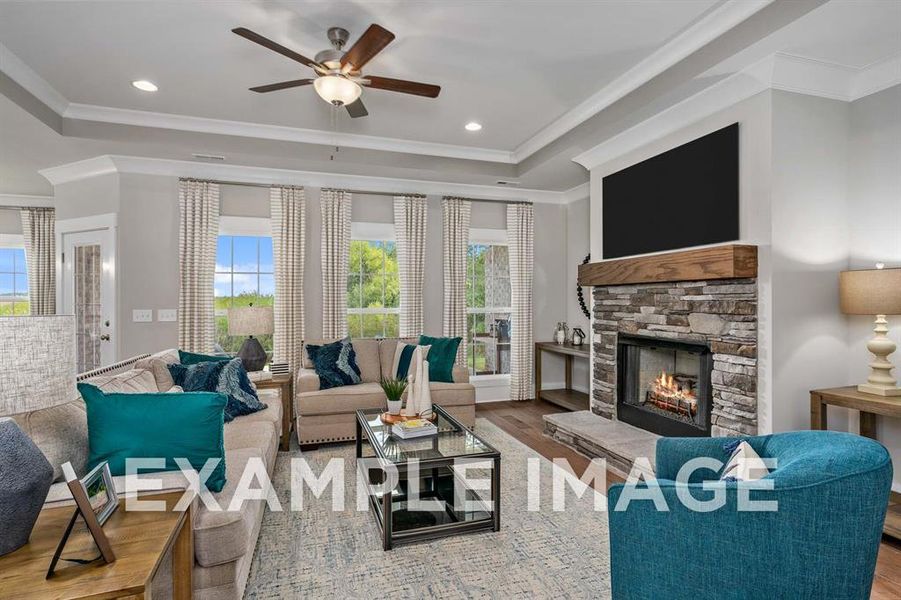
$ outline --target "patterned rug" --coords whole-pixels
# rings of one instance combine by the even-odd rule
[[[478,418],[476,430],[502,454],[501,532],[476,533],[398,546],[387,552],[381,550],[380,533],[372,513],[356,511],[356,488],[353,476],[354,444],[331,445],[303,454],[315,474],[319,474],[332,456],[346,459],[345,493],[347,511],[331,512],[332,496],[330,488],[317,500],[306,490],[303,511],[269,512],[265,514],[245,594],[248,599],[289,598],[487,598],[609,598],[609,550],[606,512],[596,512],[591,490],[580,499],[567,490],[565,511],[553,512],[551,503],[552,463],[541,457],[541,511],[527,512],[526,476],[527,458],[540,456],[486,420]],[[290,487],[290,458],[301,454],[295,450],[280,453],[273,478],[276,491]],[[278,493],[284,507],[288,508],[287,493]]]

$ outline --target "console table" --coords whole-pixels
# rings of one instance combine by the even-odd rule
[[[536,397],[572,411],[588,410],[590,405],[589,395],[583,392],[572,389],[572,372],[573,358],[583,358],[590,361],[590,350],[588,344],[584,344],[577,346],[570,343],[559,344],[555,342],[536,342],[535,347],[535,393]],[[542,352],[547,352],[564,356],[565,362],[565,384],[563,388],[551,389],[542,389]]]
[[[811,429],[820,430],[827,430],[827,406],[831,405],[860,411],[859,432],[861,436],[876,439],[876,415],[887,417],[901,418],[901,399],[889,397],[885,397],[859,392],[856,386],[816,390],[810,391],[811,411]],[[901,541],[901,494],[892,491],[883,529],[883,533]]]
[[[269,374],[262,372],[250,374],[250,379],[258,389],[279,389],[282,407],[282,431],[280,441],[280,450],[287,451],[290,447],[290,435],[294,424],[293,409],[294,403],[293,380],[293,373],[275,374]]]

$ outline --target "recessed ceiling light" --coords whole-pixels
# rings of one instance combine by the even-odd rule
[[[146,80],[137,80],[132,82],[133,86],[138,89],[147,92],[155,92],[159,89],[153,82]]]
[[[465,125],[465,130],[473,132],[478,131],[482,129],[482,125],[477,122],[473,121],[471,122],[470,122]]]

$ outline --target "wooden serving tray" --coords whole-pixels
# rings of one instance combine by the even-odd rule
[[[398,415],[392,415],[386,411],[380,414],[381,421],[387,424],[393,424],[409,420],[424,418],[419,416],[407,416],[402,413]],[[427,420],[433,421],[436,419],[437,415],[433,412],[431,416]]]

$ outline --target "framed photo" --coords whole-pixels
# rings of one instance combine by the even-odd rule
[[[51,578],[59,561],[73,562],[79,564],[87,564],[97,559],[70,559],[62,558],[63,551],[78,517],[82,517],[100,553],[100,557],[107,563],[113,563],[116,558],[108,539],[103,531],[102,526],[119,505],[108,464],[104,462],[96,467],[83,478],[78,478],[71,464],[67,462],[61,466],[76,507],[53,557],[45,578]]]

